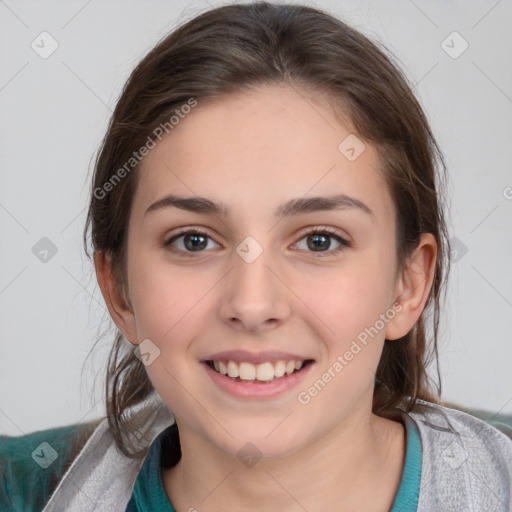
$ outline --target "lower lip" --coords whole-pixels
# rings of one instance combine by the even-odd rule
[[[309,372],[314,363],[312,362],[300,370],[271,382],[254,383],[241,381],[239,382],[232,379],[217,372],[211,368],[206,363],[202,363],[206,369],[208,374],[217,386],[223,391],[233,396],[248,399],[253,398],[257,399],[272,398],[282,394],[296,386],[302,381]]]

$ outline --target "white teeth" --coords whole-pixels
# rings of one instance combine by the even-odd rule
[[[227,366],[221,361],[219,361],[219,370],[221,374],[226,375],[227,373]]]
[[[256,369],[254,365],[250,363],[246,362],[242,362],[240,365],[240,379],[245,380],[255,380],[256,376]]]
[[[274,374],[274,369],[271,363],[267,362],[268,363],[259,364],[256,369],[256,376],[257,380],[264,381],[269,381],[273,379],[275,375]]]
[[[230,360],[228,361],[213,361],[213,366],[218,373],[229,376],[231,378],[246,381],[255,381],[268,382],[285,375],[291,375],[294,371],[299,370],[303,367],[304,360],[292,360],[288,361],[280,360],[274,363],[270,362],[265,362],[257,365],[247,362],[238,363],[234,361]]]
[[[282,377],[285,373],[286,369],[286,365],[284,361],[277,361],[274,368],[275,377]]]
[[[228,364],[227,369],[227,373],[229,377],[234,378],[239,377],[239,370],[237,365],[233,361],[229,361]]]

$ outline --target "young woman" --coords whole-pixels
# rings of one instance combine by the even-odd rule
[[[325,13],[307,6],[260,3],[215,8],[186,23],[160,42],[133,71],[120,97],[96,163],[85,240],[90,228],[98,283],[118,331],[110,357],[107,381],[107,417],[99,423],[32,437],[31,470],[18,456],[23,439],[4,444],[4,503],[16,510],[58,510],[261,511],[505,511],[511,509],[512,441],[498,429],[470,415],[437,404],[426,372],[429,356],[435,355],[441,295],[447,270],[447,240],[441,197],[443,160],[426,119],[405,78],[382,50],[354,29]],[[52,448],[61,458],[34,477],[36,457],[45,458]]]

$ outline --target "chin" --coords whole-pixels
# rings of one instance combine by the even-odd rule
[[[275,460],[286,457],[297,451],[303,442],[285,431],[279,433],[278,429],[274,430],[276,426],[279,422],[273,422],[272,427],[267,429],[241,428],[233,437],[223,436],[222,440],[211,439],[211,442],[228,455],[238,458],[241,462],[248,461],[252,463],[259,460]]]

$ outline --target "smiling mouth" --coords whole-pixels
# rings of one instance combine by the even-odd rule
[[[208,360],[204,362],[214,371],[236,382],[255,383],[261,383],[261,384],[273,382],[287,377],[302,370],[310,364],[314,362],[313,360],[290,360],[286,361],[282,360],[257,364],[253,364],[249,362],[221,361],[216,361]]]

